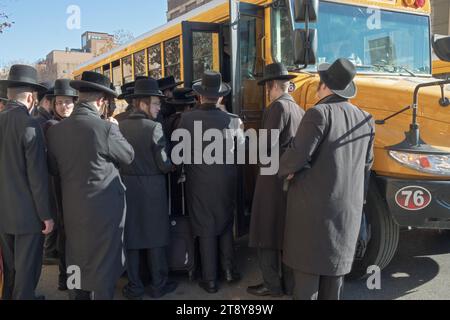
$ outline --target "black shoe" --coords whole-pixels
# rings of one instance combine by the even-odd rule
[[[259,284],[261,285],[251,286],[247,288],[247,293],[257,296],[261,296],[262,297],[264,296],[279,297],[283,296],[283,294],[281,290],[276,292],[271,290],[268,288],[267,288],[265,284]]]
[[[59,263],[59,259],[56,257],[44,257],[43,260],[43,265],[49,266],[54,265],[58,265]]]
[[[68,290],[67,283],[67,277],[59,275],[61,276],[59,276],[58,285],[58,290],[61,291],[66,291]]]
[[[143,300],[143,298],[144,294],[136,294],[134,293],[130,290],[128,285],[126,285],[122,290],[122,292],[123,296],[129,300]]]
[[[235,283],[240,281],[241,279],[241,275],[235,271],[233,270],[226,270],[224,274],[225,274],[225,280],[229,283]]]
[[[211,294],[217,293],[218,292],[218,288],[215,281],[200,281],[199,284],[199,286],[205,290],[207,292]]]
[[[153,299],[158,299],[166,295],[167,294],[174,292],[177,288],[178,287],[178,283],[174,281],[167,281],[165,285],[160,289],[151,288],[149,294]]]

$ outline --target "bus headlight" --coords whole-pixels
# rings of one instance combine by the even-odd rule
[[[416,170],[422,172],[433,174],[446,176],[450,176],[450,154],[441,155],[419,154],[403,152],[393,151],[389,151],[390,156],[397,161],[402,164],[408,167]]]

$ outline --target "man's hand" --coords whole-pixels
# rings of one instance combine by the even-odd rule
[[[119,125],[118,121],[114,118],[112,117],[110,117],[106,120],[117,125]]]
[[[51,219],[43,222],[45,227],[45,229],[41,232],[45,235],[46,235],[50,234],[53,231],[54,227],[54,221],[55,220]]]
[[[296,174],[291,174],[285,179],[289,181],[293,179],[295,175]]]

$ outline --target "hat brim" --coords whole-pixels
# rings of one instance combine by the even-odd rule
[[[25,82],[21,81],[5,80],[0,80],[0,84],[7,88],[20,87],[30,87],[32,88],[39,93],[41,93],[45,92],[49,90],[47,87],[34,83]]]
[[[126,96],[126,98],[133,99],[141,98],[156,97],[164,98],[167,97],[163,94],[156,92],[152,92],[154,93],[149,93],[135,94],[131,94]]]
[[[0,97],[0,101],[4,102],[8,102],[8,99]]]
[[[193,85],[192,90],[201,96],[218,98],[226,96],[231,92],[231,87],[226,83],[222,83],[221,87],[219,91],[210,91],[206,89],[204,89],[201,82]]]
[[[123,100],[128,98],[130,94],[121,94],[116,98],[119,100]]]
[[[276,80],[291,80],[296,78],[298,76],[294,75],[285,75],[283,76],[276,76],[265,78],[259,81],[258,84],[259,85],[264,85],[266,82]]]
[[[354,81],[352,81],[345,89],[341,90],[337,90],[329,88],[333,93],[341,97],[346,99],[350,99],[354,98],[357,94],[357,89],[356,85]],[[318,72],[320,77],[325,83],[327,86],[326,76],[326,72],[329,68],[332,65],[328,63],[324,63],[320,65],[319,65],[317,69]]]
[[[81,89],[91,89],[105,93],[114,97],[117,98],[118,96],[117,92],[116,92],[108,87],[106,87],[102,85],[90,82],[81,80],[73,80],[70,82],[70,86],[76,90],[81,91],[83,90]]]
[[[167,99],[166,102],[167,104],[174,105],[186,105],[195,104],[198,102],[194,99],[196,98],[192,98],[192,99],[181,100],[173,99]]]
[[[183,82],[177,82],[177,83],[169,85],[162,87],[158,88],[162,91],[165,91],[166,90],[175,88],[185,83]]]

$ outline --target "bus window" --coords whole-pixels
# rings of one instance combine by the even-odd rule
[[[158,44],[148,48],[148,56],[149,76],[155,79],[159,79],[162,78],[162,73],[161,52],[161,46],[162,45]]]
[[[122,85],[122,74],[119,60],[112,62],[112,78],[114,86],[117,87]]]
[[[132,72],[132,57],[130,56],[128,56],[122,59],[123,81],[123,83],[128,83],[133,81]]]
[[[164,42],[164,76],[166,77],[171,75],[174,76],[177,81],[181,81],[181,76],[180,53],[180,41],[179,37]]]
[[[111,72],[110,65],[108,64],[103,66],[104,74],[107,77],[111,80]]]
[[[134,74],[135,78],[139,76],[145,76],[146,74],[145,54],[145,49],[134,54]]]
[[[100,67],[95,69],[92,71],[98,73],[102,74],[102,68]]]
[[[193,32],[192,35],[193,39],[192,44],[193,42],[193,79],[194,81],[202,78],[203,73],[208,70],[214,70],[213,40],[213,33],[209,32]],[[215,71],[220,71],[219,69]]]

